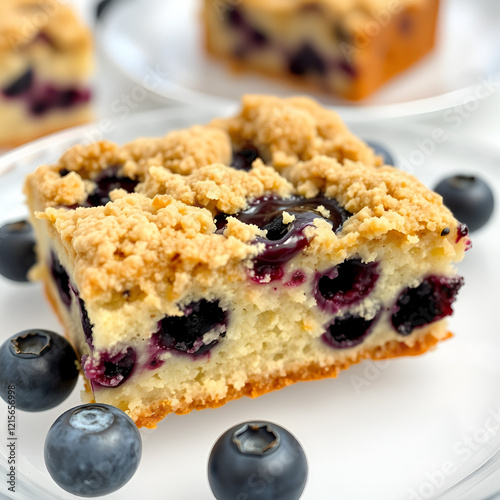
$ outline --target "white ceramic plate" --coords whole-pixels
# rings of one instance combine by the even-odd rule
[[[310,474],[302,500],[491,500],[500,487],[499,467],[493,468],[500,449],[500,397],[498,386],[500,377],[498,321],[497,317],[500,275],[497,259],[500,246],[499,215],[498,209],[489,224],[473,236],[474,246],[459,269],[467,281],[456,304],[456,314],[449,320],[456,337],[423,356],[376,363],[366,362],[342,373],[337,379],[297,384],[256,399],[243,398],[218,409],[195,412],[184,416],[168,416],[155,431],[141,430],[144,446],[142,463],[133,479],[119,491],[102,499],[212,500],[206,474],[207,459],[212,445],[224,430],[247,419],[264,419],[274,421],[288,428],[301,442],[308,457]],[[8,494],[5,472],[7,453],[7,406],[0,400],[0,498],[38,500],[68,500],[74,497],[60,489],[49,477],[43,462],[43,447],[46,433],[59,414],[79,403],[80,384],[69,399],[56,408],[39,414],[17,411],[17,494]],[[95,136],[97,128],[93,125],[64,132],[21,148],[0,159],[0,224],[26,215],[21,189],[24,175],[41,163],[54,161],[68,146]],[[17,332],[30,328],[46,328],[63,332],[46,302],[39,284],[15,284],[0,278],[0,342]],[[456,144],[451,137],[446,143],[440,143],[414,172],[430,187],[448,173],[477,173],[495,189],[496,199],[500,201],[500,173],[493,158],[469,145]],[[162,135],[171,129],[207,121],[211,114],[179,108],[138,115],[120,125],[105,137],[122,142],[140,135]],[[389,145],[401,166],[423,158],[415,153],[415,141],[430,137],[431,129],[357,125],[352,129],[363,137]]]
[[[200,0],[120,0],[113,3],[106,14],[99,35],[100,42],[106,53],[130,79],[163,97],[196,106],[215,104],[220,110],[223,105],[235,103],[243,93],[267,93],[285,96],[296,94],[297,91],[262,77],[248,74],[237,76],[228,71],[227,67],[206,57],[202,44],[202,31],[200,25]],[[312,94],[324,104],[333,105],[344,119],[353,121],[412,115],[436,111],[478,99],[485,86],[500,85],[500,38],[498,34],[498,21],[500,17],[500,3],[496,0],[443,0],[437,49],[428,57],[392,81],[371,98],[357,105],[318,94]]]

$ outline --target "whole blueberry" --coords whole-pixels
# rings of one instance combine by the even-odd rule
[[[54,407],[66,399],[72,391],[78,379],[77,356],[71,344],[63,337],[50,331],[34,329],[24,331],[11,337],[0,346],[0,396],[11,405],[12,395],[15,399],[15,406],[19,409],[27,411],[43,411]]]
[[[379,143],[371,140],[367,140],[366,142],[374,151],[376,155],[381,156],[383,161],[384,165],[395,165],[394,159],[392,155],[386,147]]]
[[[250,500],[299,500],[306,484],[308,469],[306,457],[300,444],[294,436],[285,429],[274,423],[259,421],[249,421],[235,426],[224,433],[216,442],[211,452],[208,463],[208,477],[211,489],[217,500],[233,500],[239,498]]]
[[[97,4],[95,13],[97,21],[98,20],[99,20],[112,2],[114,0],[100,0]]]
[[[136,471],[140,462],[142,450],[141,438],[137,428],[131,418],[118,408],[103,404],[90,404],[76,407],[64,412],[54,423],[47,434],[44,450],[45,464],[53,480],[63,489],[75,495],[86,497],[94,497],[109,494],[119,489],[129,481]]]
[[[485,181],[475,175],[454,175],[445,178],[438,183],[434,190],[443,197],[443,202],[451,211],[458,220],[466,224],[471,232],[479,229],[487,223],[493,213],[494,207],[494,198],[492,190]]]
[[[15,281],[24,282],[28,281],[27,274],[30,268],[35,264],[36,260],[35,251],[35,242],[32,227],[27,221],[23,220],[16,222],[7,224],[0,228],[0,274],[9,279]]]

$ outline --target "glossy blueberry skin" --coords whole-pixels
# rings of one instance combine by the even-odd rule
[[[384,165],[395,165],[393,156],[386,147],[379,143],[374,141],[367,140],[366,142],[374,151],[376,155],[381,156],[383,161]]]
[[[217,441],[212,449],[208,462],[208,477],[211,489],[217,500],[232,500],[242,498],[254,500],[298,500],[301,496],[307,480],[308,468],[306,457],[300,444],[294,436],[285,429],[274,423],[259,421],[248,421],[235,426],[225,432]]]
[[[476,231],[485,225],[492,215],[494,208],[494,196],[492,190],[485,181],[474,175],[455,175],[442,179],[436,186],[434,190],[443,197],[443,202],[460,222],[465,223],[468,227],[470,232]]]
[[[73,390],[78,378],[78,371],[76,367],[77,356],[71,344],[63,337],[51,331],[34,329],[24,331],[9,338],[0,348],[0,396],[7,401],[8,386],[15,386],[15,406],[19,409],[33,412],[46,410],[55,407],[67,398]]]
[[[25,220],[7,224],[0,228],[0,274],[5,277],[11,280],[21,282],[28,282],[27,274],[29,270],[36,262],[34,233],[31,225]]]
[[[109,494],[119,489],[131,479],[139,465],[142,452],[142,444],[139,432],[133,421],[122,411],[106,404],[90,404],[76,407],[64,412],[54,423],[47,434],[44,450],[45,464],[53,480],[63,489],[75,495],[83,497],[94,497]]]

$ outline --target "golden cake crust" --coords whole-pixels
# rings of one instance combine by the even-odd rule
[[[167,400],[135,411],[132,416],[138,427],[156,428],[158,422],[171,413],[186,414],[194,410],[220,407],[230,401],[246,396],[254,398],[285,387],[298,382],[303,382],[337,377],[340,372],[366,359],[381,360],[405,356],[417,356],[433,348],[438,342],[452,337],[451,332],[447,332],[444,336],[431,332],[420,338],[411,346],[403,342],[391,342],[371,350],[362,351],[356,359],[325,367],[314,364],[302,367],[298,370],[283,375],[269,376],[247,382],[243,388],[238,390],[230,386],[226,397],[215,400],[194,400],[183,405],[181,409],[175,411]]]

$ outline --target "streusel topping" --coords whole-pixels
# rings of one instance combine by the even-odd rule
[[[49,37],[51,42],[56,46],[58,51],[89,50],[92,42],[89,30],[82,23],[78,21],[72,9],[56,0],[1,0],[0,5],[0,51],[10,52],[28,44],[42,33]]]
[[[324,108],[310,98],[298,97],[284,99],[271,96],[247,95],[242,98],[242,111],[234,118],[214,120],[211,125],[227,132],[236,146],[242,148],[249,144],[256,146],[264,154],[264,160],[279,170],[300,161],[308,160],[319,154],[330,156],[342,162],[346,159],[362,162],[366,164],[379,164],[381,161],[365,143],[350,132],[337,113]]]
[[[244,270],[261,247],[251,243],[260,230],[230,217],[224,234],[217,233],[214,218],[218,213],[235,214],[245,208],[249,201],[265,195],[314,197],[320,193],[335,199],[352,215],[337,234],[327,222],[319,218],[306,231],[311,244],[303,250],[306,254],[354,255],[366,247],[372,253],[372,242],[388,237],[393,245],[406,251],[419,244],[423,252],[459,261],[467,242],[455,243],[457,222],[437,194],[430,191],[414,177],[393,167],[383,166],[370,148],[350,133],[336,114],[305,98],[283,99],[247,95],[240,114],[233,118],[215,120],[209,125],[171,133],[160,139],[139,139],[123,147],[106,142],[72,148],[55,165],[41,167],[28,177],[28,185],[35,182],[45,211],[37,216],[47,219],[61,239],[73,261],[78,286],[85,300],[106,301],[136,285],[151,300],[158,301],[182,296],[195,281],[211,287],[222,274],[225,280],[244,279]],[[82,203],[93,186],[96,174],[110,167],[121,168],[121,173],[141,181],[132,195],[120,189],[110,192],[111,202],[102,207],[67,209],[58,207]],[[231,168],[231,150],[248,146],[256,147],[261,154],[248,171]],[[449,236],[441,237],[443,228],[451,228]],[[61,168],[70,172],[61,176]]]
[[[200,286],[212,284],[211,274],[222,267],[227,277],[240,269],[240,262],[256,254],[259,249],[249,243],[259,230],[234,223],[226,236],[214,234],[216,228],[211,214],[208,210],[189,206],[166,195],[158,195],[152,199],[139,194],[127,194],[104,206],[92,208],[78,208],[74,210],[48,208],[40,217],[50,221],[74,263],[74,275],[83,300],[109,302],[119,295],[134,290],[136,294],[147,295],[149,301],[175,300],[189,285],[195,282]]]
[[[275,169],[264,165],[261,160],[257,160],[249,172],[239,170],[220,164],[214,164],[202,167],[188,175],[173,174],[170,170],[160,167],[151,167],[145,181],[137,190],[150,197],[160,194],[167,194],[189,205],[207,207],[215,215],[220,212],[230,214],[243,210],[247,205],[249,199],[257,198],[270,193],[285,197],[290,196],[294,191],[294,186],[277,173]]]

